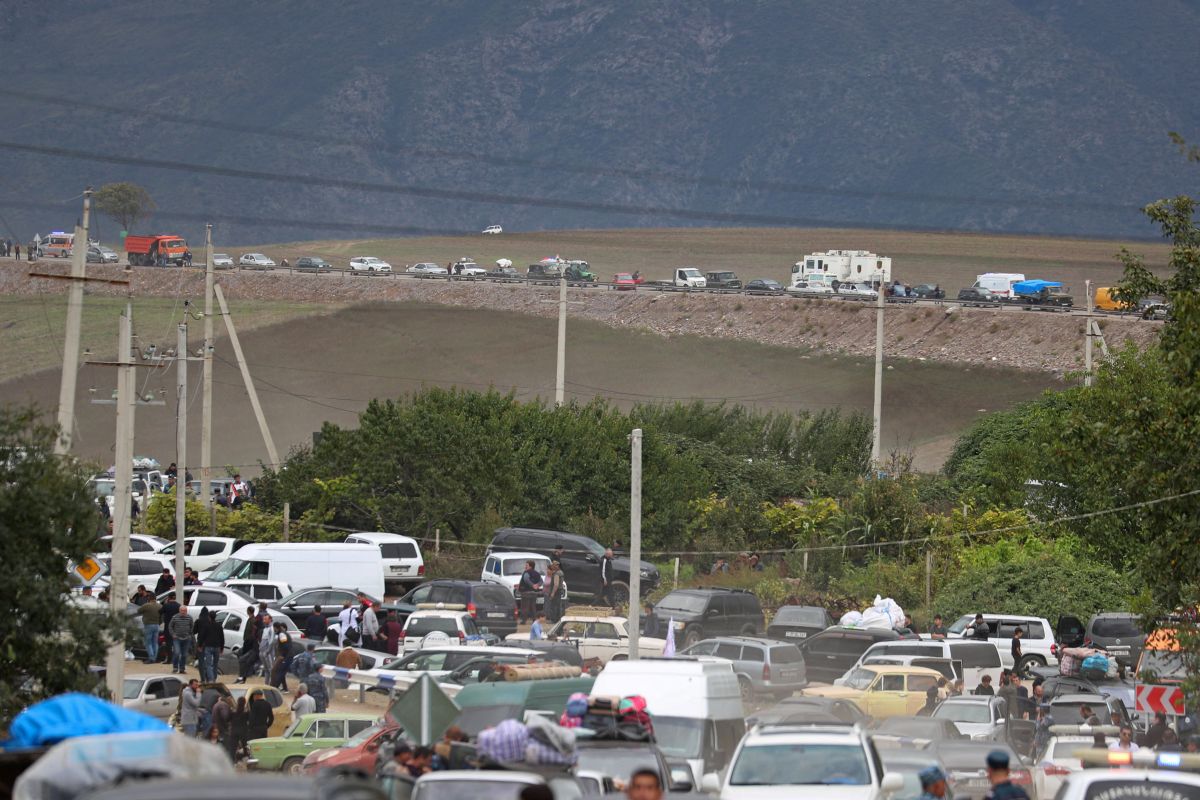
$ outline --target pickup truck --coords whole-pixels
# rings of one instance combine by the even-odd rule
[[[680,288],[707,288],[707,283],[706,279],[698,269],[693,267],[685,267],[674,270],[672,279],[667,281],[656,281],[653,285],[660,286],[672,286]]]
[[[705,274],[705,280],[708,288],[733,289],[739,289],[743,288],[743,283],[733,271],[713,271]]]

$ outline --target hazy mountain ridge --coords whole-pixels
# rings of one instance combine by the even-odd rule
[[[5,141],[276,173],[548,199],[577,207],[506,205],[233,178],[49,157],[0,149],[0,211],[21,236],[70,220],[20,203],[60,203],[86,183],[129,178],[149,186],[163,212],[159,222],[195,235],[196,219],[172,221],[169,212],[245,218],[220,225],[227,242],[352,235],[329,221],[463,230],[498,222],[515,229],[783,221],[1115,235],[1153,235],[1133,208],[1160,196],[1194,189],[1195,179],[1165,138],[1169,129],[1199,137],[1200,4],[1187,0],[1151,4],[1017,0],[979,4],[948,2],[896,6],[858,3],[535,1],[500,4],[448,0],[423,4],[206,1],[184,4],[121,0],[48,4],[18,0],[0,8],[0,29],[10,29],[0,63],[16,90],[69,98],[76,84],[87,102],[144,109],[149,116],[87,111],[68,118],[66,107],[6,97]],[[188,121],[206,120],[283,132],[299,139],[206,128]],[[652,213],[650,207],[714,213],[712,218]],[[634,213],[614,213],[587,205],[634,206]],[[307,220],[296,228],[253,219]]]

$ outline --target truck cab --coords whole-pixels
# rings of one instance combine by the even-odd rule
[[[1071,307],[1073,303],[1073,298],[1061,282],[1034,279],[1014,282],[1012,288],[1013,298],[1032,305],[1047,305],[1065,307]]]
[[[673,282],[675,286],[686,288],[707,288],[707,281],[699,269],[692,267],[684,267],[675,269]]]

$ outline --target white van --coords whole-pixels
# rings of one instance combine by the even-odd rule
[[[648,712],[652,715],[657,745],[668,758],[686,759],[693,773],[693,786],[700,786],[705,774],[720,772],[725,768],[746,730],[745,714],[737,678],[728,660],[705,657],[676,657],[610,661],[598,675],[592,689],[592,696],[618,696],[641,695],[646,699]]]
[[[965,689],[972,690],[978,685],[983,675],[990,675],[994,686],[998,687],[1003,664],[998,648],[991,642],[975,642],[963,640],[928,640],[900,639],[889,641],[878,642],[867,649],[850,671],[862,665],[867,659],[885,656],[924,656],[947,659],[961,662]],[[834,682],[840,686],[842,678]]]
[[[425,564],[417,541],[413,538],[393,533],[381,532],[357,532],[346,537],[345,542],[349,544],[365,544],[377,546],[381,552],[385,582],[405,583],[415,585],[425,579]]]
[[[248,579],[284,581],[297,591],[308,588],[333,586],[357,590],[373,597],[384,597],[384,573],[381,553],[378,548],[342,543],[255,543],[244,546],[210,573],[205,579],[207,583],[223,585],[225,581]]]
[[[999,296],[1009,298],[1013,296],[1012,287],[1013,283],[1024,281],[1026,275],[1019,273],[986,273],[978,275],[974,287],[987,289]]]

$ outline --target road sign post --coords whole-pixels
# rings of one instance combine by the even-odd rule
[[[91,586],[108,572],[107,568],[100,562],[89,556],[74,567],[74,572],[81,580],[84,586]]]
[[[460,711],[457,705],[428,674],[422,674],[420,678],[392,703],[386,713],[387,717],[402,727],[405,733],[405,738],[419,745],[427,746],[438,740],[457,717]]]

